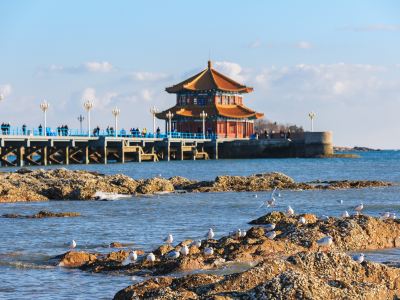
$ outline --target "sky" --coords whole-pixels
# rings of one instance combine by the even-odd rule
[[[400,1],[307,1],[238,1],[232,0],[170,1],[91,1],[12,0],[0,2],[0,93],[4,95],[4,100],[0,102],[0,122],[9,122],[15,126],[37,126],[44,121],[39,105],[44,99],[49,102],[48,125],[54,127],[65,124],[72,128],[79,128],[78,116],[85,113],[82,105],[85,99],[93,99],[92,126],[98,125],[102,128],[113,124],[112,109],[117,106],[121,109],[119,124],[126,129],[133,127],[152,128],[152,116],[149,111],[154,105],[160,111],[174,105],[175,95],[165,93],[165,87],[173,85],[205,68],[210,57],[215,68],[236,80],[254,88],[254,92],[246,95],[244,101],[247,106],[264,114],[268,120],[303,126],[306,130],[310,129],[309,111],[315,111],[314,129],[320,131],[333,130],[334,144],[340,146],[365,146],[387,149],[400,149]],[[156,124],[164,128],[163,120]]]

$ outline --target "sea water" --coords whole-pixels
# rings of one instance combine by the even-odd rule
[[[48,259],[68,251],[66,244],[74,238],[77,242],[77,249],[107,253],[113,250],[107,247],[112,242],[131,243],[132,247],[148,251],[160,245],[168,233],[173,233],[175,241],[202,238],[210,226],[214,229],[217,238],[239,228],[244,229],[249,228],[248,222],[270,211],[266,208],[257,209],[270,193],[264,192],[248,192],[230,193],[195,193],[173,194],[131,198],[112,201],[60,201],[0,204],[0,214],[12,213],[33,214],[41,210],[57,212],[73,211],[81,213],[81,217],[36,219],[12,219],[0,218],[0,299],[111,299],[117,291],[133,283],[132,277],[121,275],[95,274],[53,266]],[[247,175],[275,171],[282,172],[299,181],[358,179],[381,180],[400,182],[400,151],[382,151],[362,153],[360,159],[272,159],[200,161],[178,161],[151,163],[135,163],[81,166],[77,165],[66,167],[70,169],[83,169],[108,174],[122,173],[135,178],[147,178],[161,175],[166,178],[177,175],[199,180],[211,180],[220,175]],[[382,212],[388,211],[400,213],[400,185],[390,187],[342,190],[294,191],[282,191],[275,210],[283,210],[290,204],[297,213],[311,213],[338,216],[345,210],[351,212],[353,207],[361,202],[365,205],[364,213],[377,216]],[[366,259],[377,261],[400,261],[398,248],[367,253]]]

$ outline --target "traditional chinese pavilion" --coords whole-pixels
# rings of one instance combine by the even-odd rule
[[[166,125],[169,120],[167,116],[170,111],[173,115],[171,121],[172,131],[198,133],[202,133],[202,124],[203,120],[201,116],[203,110],[207,115],[205,125],[205,129],[208,134],[216,134],[220,137],[237,138],[246,138],[251,136],[254,132],[254,120],[262,117],[264,115],[246,107],[243,103],[243,95],[253,91],[253,88],[243,85],[220,73],[213,68],[210,60],[206,69],[195,75],[175,85],[166,88],[167,93],[177,94],[175,106],[156,114],[157,118],[166,120]]]

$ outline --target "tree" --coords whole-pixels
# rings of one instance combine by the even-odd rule
[[[284,132],[289,132],[293,133],[298,132],[302,132],[304,131],[302,127],[292,124],[282,124],[275,122],[273,122],[264,118],[260,118],[262,119],[257,119],[254,124],[254,128],[255,132],[260,133],[262,133],[266,131],[269,133],[273,132],[275,133],[283,131]]]

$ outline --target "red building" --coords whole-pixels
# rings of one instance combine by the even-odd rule
[[[207,69],[173,86],[166,88],[167,93],[176,94],[176,102],[175,106],[156,114],[157,118],[168,121],[168,111],[173,114],[171,121],[172,131],[196,133],[202,133],[203,121],[201,114],[203,111],[208,115],[205,119],[205,127],[206,133],[211,133],[216,134],[220,137],[239,138],[247,138],[254,133],[254,120],[262,117],[264,115],[246,107],[243,103],[243,95],[253,91],[253,88],[241,84],[216,71],[212,68],[212,64],[209,60]]]

